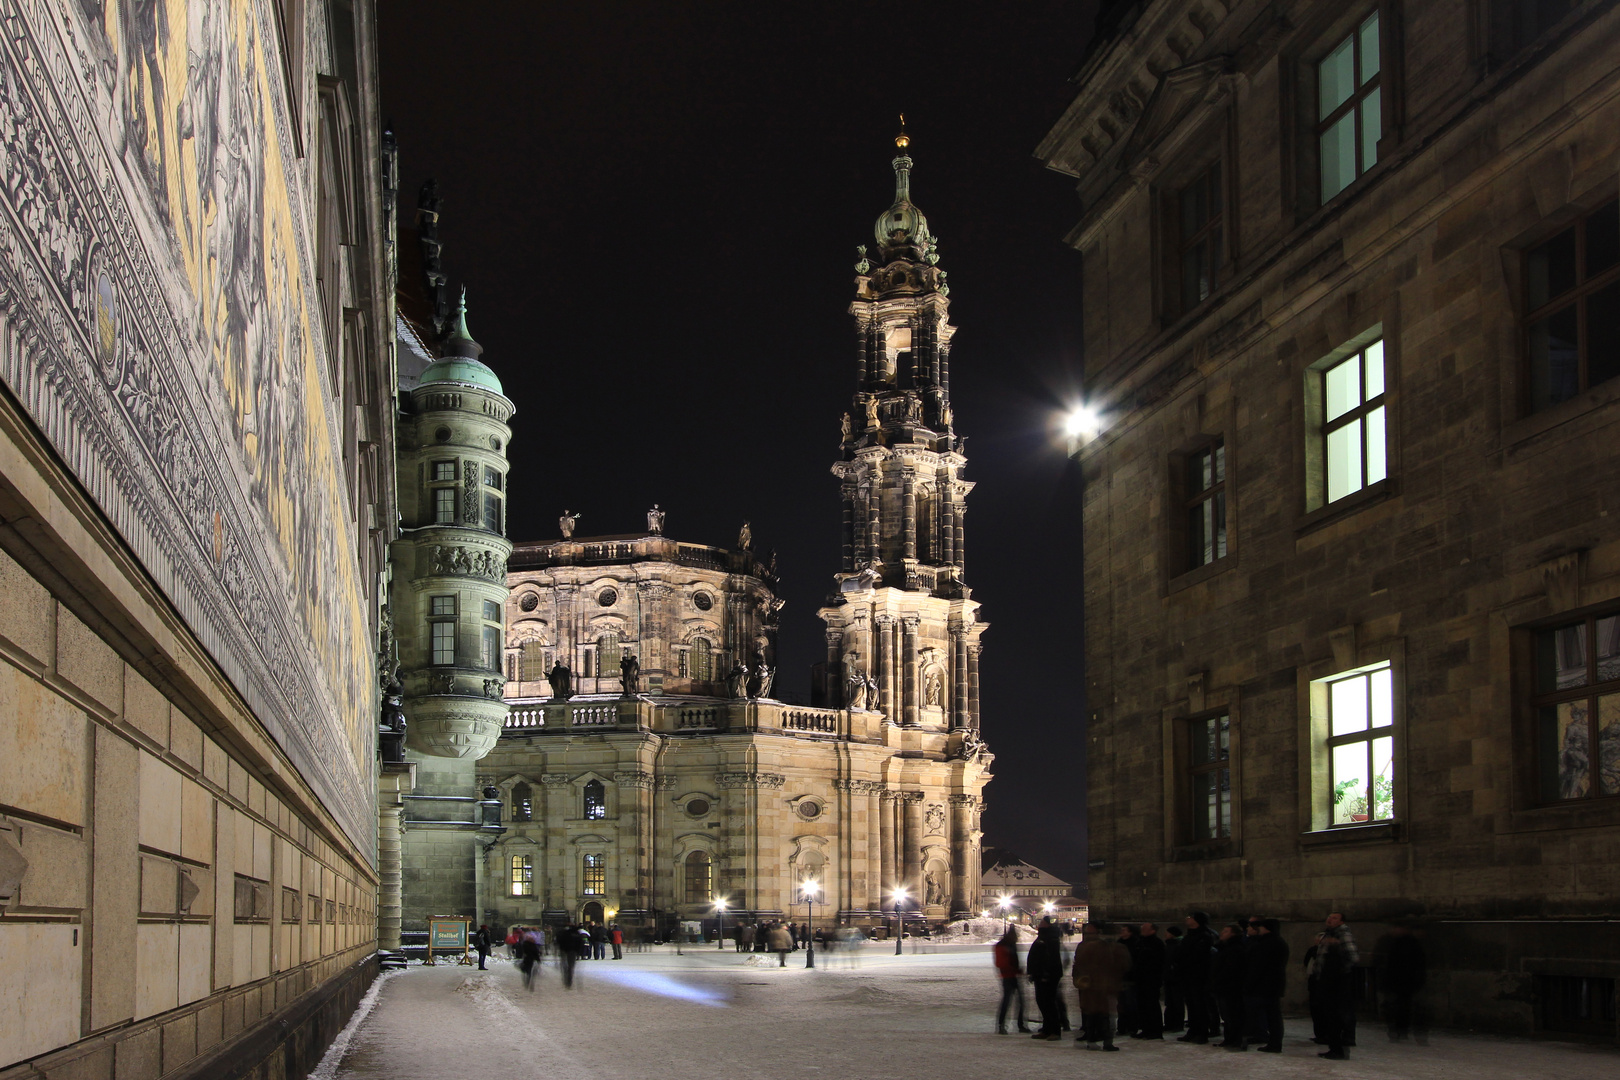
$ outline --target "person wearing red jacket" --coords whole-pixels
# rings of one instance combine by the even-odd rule
[[[623,933],[617,922],[610,927],[610,942],[612,946],[613,955],[612,958],[616,960],[623,958],[622,946],[623,946]]]
[[[1022,972],[1018,956],[1018,943],[1016,931],[1009,928],[1002,938],[997,941],[993,948],[993,959],[1001,984],[1002,994],[997,1016],[997,1034],[1007,1034],[1005,1023],[1010,1004],[1015,998],[1017,1003],[1016,1021],[1018,1032],[1030,1033],[1026,1022],[1025,1003],[1021,980]]]

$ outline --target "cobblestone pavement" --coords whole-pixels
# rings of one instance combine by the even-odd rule
[[[556,966],[548,963],[530,993],[513,965],[494,959],[488,972],[457,966],[415,967],[382,980],[373,1011],[347,1032],[311,1080],[421,1080],[534,1077],[550,1080],[807,1080],[894,1080],[922,1075],[967,1080],[1035,1080],[1093,1075],[1114,1078],[1429,1078],[1587,1080],[1620,1074],[1620,1052],[1581,1044],[1435,1033],[1426,1047],[1389,1043],[1381,1031],[1366,1028],[1350,1062],[1324,1062],[1308,1039],[1308,1020],[1290,1021],[1283,1055],[1239,1054],[1174,1042],[1123,1041],[1120,1054],[1087,1053],[1068,1040],[1056,1043],[993,1034],[997,995],[988,947],[951,947],[899,958],[872,944],[853,967],[844,957],[818,954],[818,969],[806,971],[802,952],[790,954],[786,969],[769,957],[698,948],[678,956],[668,947],[580,965],[574,988],[564,990]]]

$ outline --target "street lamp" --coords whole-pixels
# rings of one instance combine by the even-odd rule
[[[818,883],[813,879],[807,879],[801,886],[807,904],[806,945],[806,968],[812,970],[815,966],[813,927],[813,905],[815,897],[819,889]]]
[[[903,928],[902,903],[907,899],[908,891],[904,886],[897,886],[893,891],[893,899],[896,918],[896,937],[895,956],[902,956]]]
[[[715,899],[714,904],[717,915],[718,924],[717,931],[717,949],[724,950],[723,917],[728,905],[726,898],[720,897]]]
[[[1004,895],[1000,898],[999,905],[1003,911],[1005,922],[1004,933],[1010,929],[1010,911],[1013,901],[1010,896]]]

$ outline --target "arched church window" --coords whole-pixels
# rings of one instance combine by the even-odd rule
[[[544,647],[541,641],[532,639],[522,643],[520,681],[528,682],[537,681],[549,677]]]
[[[602,819],[606,817],[605,793],[604,785],[598,780],[591,780],[584,787],[584,818],[589,819]]]
[[[685,858],[685,892],[686,902],[690,904],[702,903],[710,899],[712,892],[712,863],[710,855],[705,851],[694,851]]]
[[[527,822],[532,820],[532,788],[526,783],[518,783],[512,788],[511,799],[512,806],[511,819],[515,822]]]
[[[612,631],[601,635],[597,642],[597,671],[600,676],[610,677],[618,671],[621,655],[618,635]]]
[[[699,638],[694,641],[691,651],[692,655],[692,678],[702,681],[708,681],[714,679],[712,648],[710,642],[703,638]]]

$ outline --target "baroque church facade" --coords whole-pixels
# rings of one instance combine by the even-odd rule
[[[721,898],[732,918],[783,918],[806,901],[804,882],[814,882],[818,910],[841,922],[876,923],[896,907],[933,922],[968,915],[978,906],[982,798],[992,759],[979,736],[977,605],[965,583],[964,500],[971,486],[950,410],[948,288],[926,220],[909,199],[911,160],[900,136],[894,204],[876,221],[876,260],[862,247],[854,300],[856,385],[834,470],[844,493],[844,542],[835,598],[819,613],[827,626],[828,656],[814,706],[789,705],[773,696],[778,611],[774,560],[757,556],[746,525],[734,550],[689,543],[665,535],[663,511],[653,508],[642,533],[574,537],[578,516],[564,513],[557,541],[517,543],[507,567],[504,625],[505,726],[485,757],[413,753],[416,787],[404,799],[404,926],[416,930],[429,914],[464,911],[493,924],[603,920],[668,929],[677,921],[712,917]]]

